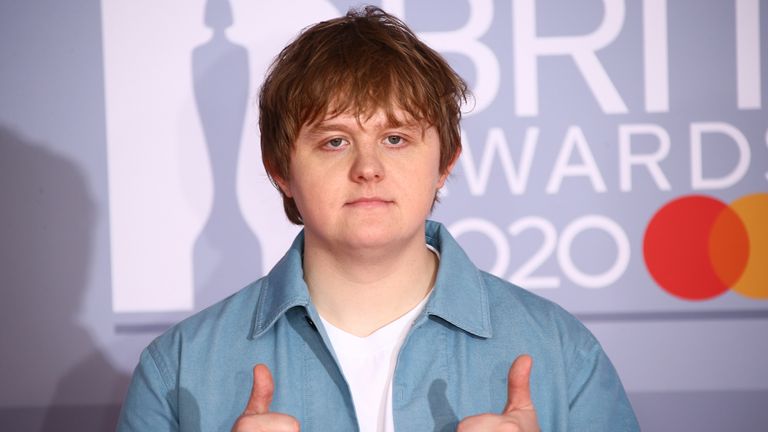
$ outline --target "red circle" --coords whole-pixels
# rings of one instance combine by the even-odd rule
[[[732,262],[730,272],[725,272],[720,263],[713,265],[712,259],[718,259],[718,254],[711,255],[711,235],[715,226],[720,234],[725,230],[735,238],[747,238],[747,234],[742,223],[732,210],[725,204],[713,198],[702,196],[687,196],[669,202],[656,213],[649,223],[645,235],[643,252],[647,268],[656,282],[669,293],[687,300],[703,300],[713,298],[727,291],[732,280],[723,280],[724,273],[730,275],[726,279],[732,278],[734,273],[743,271],[744,262],[737,260]],[[734,251],[742,257],[744,251]],[[734,214],[723,217],[724,212]],[[748,244],[744,241],[734,244]]]

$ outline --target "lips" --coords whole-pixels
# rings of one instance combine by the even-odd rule
[[[383,206],[388,205],[393,203],[393,201],[378,197],[360,197],[347,202],[345,205],[355,207],[372,207]]]

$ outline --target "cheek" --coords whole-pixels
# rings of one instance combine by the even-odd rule
[[[294,198],[298,199],[304,197],[313,195],[312,187],[317,187],[323,185],[318,181],[316,173],[311,164],[302,163],[302,161],[298,161],[291,165],[290,173],[291,179],[289,185],[290,190]]]
[[[448,172],[441,173],[440,169],[439,164],[435,164],[431,173],[432,179],[432,184],[435,190],[441,188],[444,184],[448,176]]]
[[[344,200],[345,194],[343,179],[339,180],[339,176],[332,175],[328,172],[316,172],[317,175],[308,175],[311,173],[306,172],[300,177],[293,177],[296,179],[291,184],[294,199],[302,215],[315,214],[320,214],[339,207]]]
[[[434,170],[426,170],[420,175],[418,179],[415,179],[406,186],[411,190],[414,197],[414,199],[418,193],[418,199],[427,209],[431,209],[435,195],[441,186],[442,188],[443,178],[435,166]],[[417,190],[415,185],[419,185]]]

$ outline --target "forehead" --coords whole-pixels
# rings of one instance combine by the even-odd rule
[[[319,133],[341,129],[349,130],[353,129],[368,130],[377,130],[390,128],[407,129],[413,133],[423,133],[432,126],[425,120],[417,118],[409,112],[399,107],[389,108],[377,108],[365,111],[349,108],[343,111],[332,108],[326,110],[324,114],[313,121],[304,122],[300,130],[299,135]]]
[[[315,121],[306,123],[305,127],[311,129],[321,128],[335,124],[352,124],[364,128],[371,128],[402,127],[426,129],[429,125],[424,121],[418,119],[408,112],[400,108],[396,108],[389,110],[382,108],[378,108],[368,111],[364,111],[348,109],[344,111],[332,110],[328,110],[325,115],[319,118]]]

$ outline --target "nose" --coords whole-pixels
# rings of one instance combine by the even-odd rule
[[[376,182],[381,180],[384,176],[384,166],[381,159],[380,149],[373,145],[363,145],[357,147],[354,156],[354,158],[350,173],[352,181],[357,182]]]

